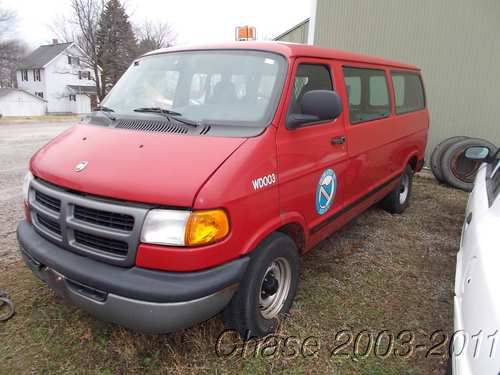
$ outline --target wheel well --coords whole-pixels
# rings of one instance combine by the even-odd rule
[[[418,159],[417,156],[413,156],[409,161],[408,164],[410,165],[414,172],[416,171]]]
[[[280,232],[290,237],[295,243],[300,254],[304,250],[305,244],[305,238],[304,231],[301,225],[297,223],[289,223],[278,229],[277,228],[277,232]]]

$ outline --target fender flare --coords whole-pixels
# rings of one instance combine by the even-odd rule
[[[307,244],[309,239],[309,235],[306,229],[306,224],[305,220],[303,216],[297,212],[287,212],[265,223],[250,238],[245,244],[245,246],[241,249],[240,254],[241,256],[246,255],[250,253],[264,240],[270,235],[275,232],[287,225],[291,224],[295,224],[299,225],[302,230],[304,237],[304,243]]]
[[[418,150],[413,150],[405,160],[405,162],[400,171],[402,173],[408,164],[410,164],[414,170],[415,173],[418,166],[419,157],[419,153]],[[416,159],[415,166],[412,165],[411,161],[414,157]]]

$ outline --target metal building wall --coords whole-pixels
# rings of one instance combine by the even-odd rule
[[[423,70],[428,104],[431,114],[431,125],[427,154],[428,156],[435,145],[442,140],[453,135],[465,135],[485,138],[500,146],[500,0],[376,0],[317,0],[316,24],[314,44],[389,58],[415,64]]]
[[[307,43],[308,35],[309,21],[307,20],[295,26],[291,29],[273,39],[279,41],[295,43],[303,43],[303,44]]]

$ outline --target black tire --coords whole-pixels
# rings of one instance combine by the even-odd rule
[[[289,237],[281,233],[274,233],[264,240],[252,254],[251,260],[244,277],[237,291],[223,313],[226,328],[236,330],[244,340],[253,337],[262,337],[274,332],[278,326],[280,319],[284,317],[289,310],[296,293],[299,277],[299,256],[297,248],[293,240]],[[271,275],[272,279],[277,280],[269,269],[272,265],[283,261],[288,262],[290,282],[278,285],[278,291],[272,294],[273,283],[268,284],[271,290],[266,290],[264,279]],[[261,305],[261,301],[276,298],[283,303],[277,303],[274,309],[264,309]],[[279,288],[288,284],[286,296],[279,298]],[[275,316],[264,316],[274,311],[278,311]],[[283,275],[288,274],[283,271]],[[275,306],[271,304],[269,308]]]
[[[448,184],[453,187],[467,191],[471,191],[473,187],[474,179],[481,162],[469,160],[465,158],[465,150],[470,147],[477,146],[489,147],[492,151],[496,151],[496,146],[490,142],[477,138],[469,138],[453,144],[443,154],[441,161],[441,170],[443,177]]]
[[[381,201],[381,207],[390,213],[395,214],[399,214],[403,213],[408,206],[410,200],[412,188],[412,180],[414,172],[410,165],[407,165],[404,171],[401,176],[400,180],[400,184]]]
[[[442,173],[441,168],[441,160],[444,153],[450,146],[457,142],[462,141],[469,138],[464,136],[455,136],[446,139],[437,145],[432,152],[430,162],[431,170],[436,179],[437,180],[442,183],[446,183]]]

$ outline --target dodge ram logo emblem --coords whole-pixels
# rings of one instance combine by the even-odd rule
[[[80,172],[86,168],[88,164],[88,161],[81,161],[74,167],[75,172]]]

